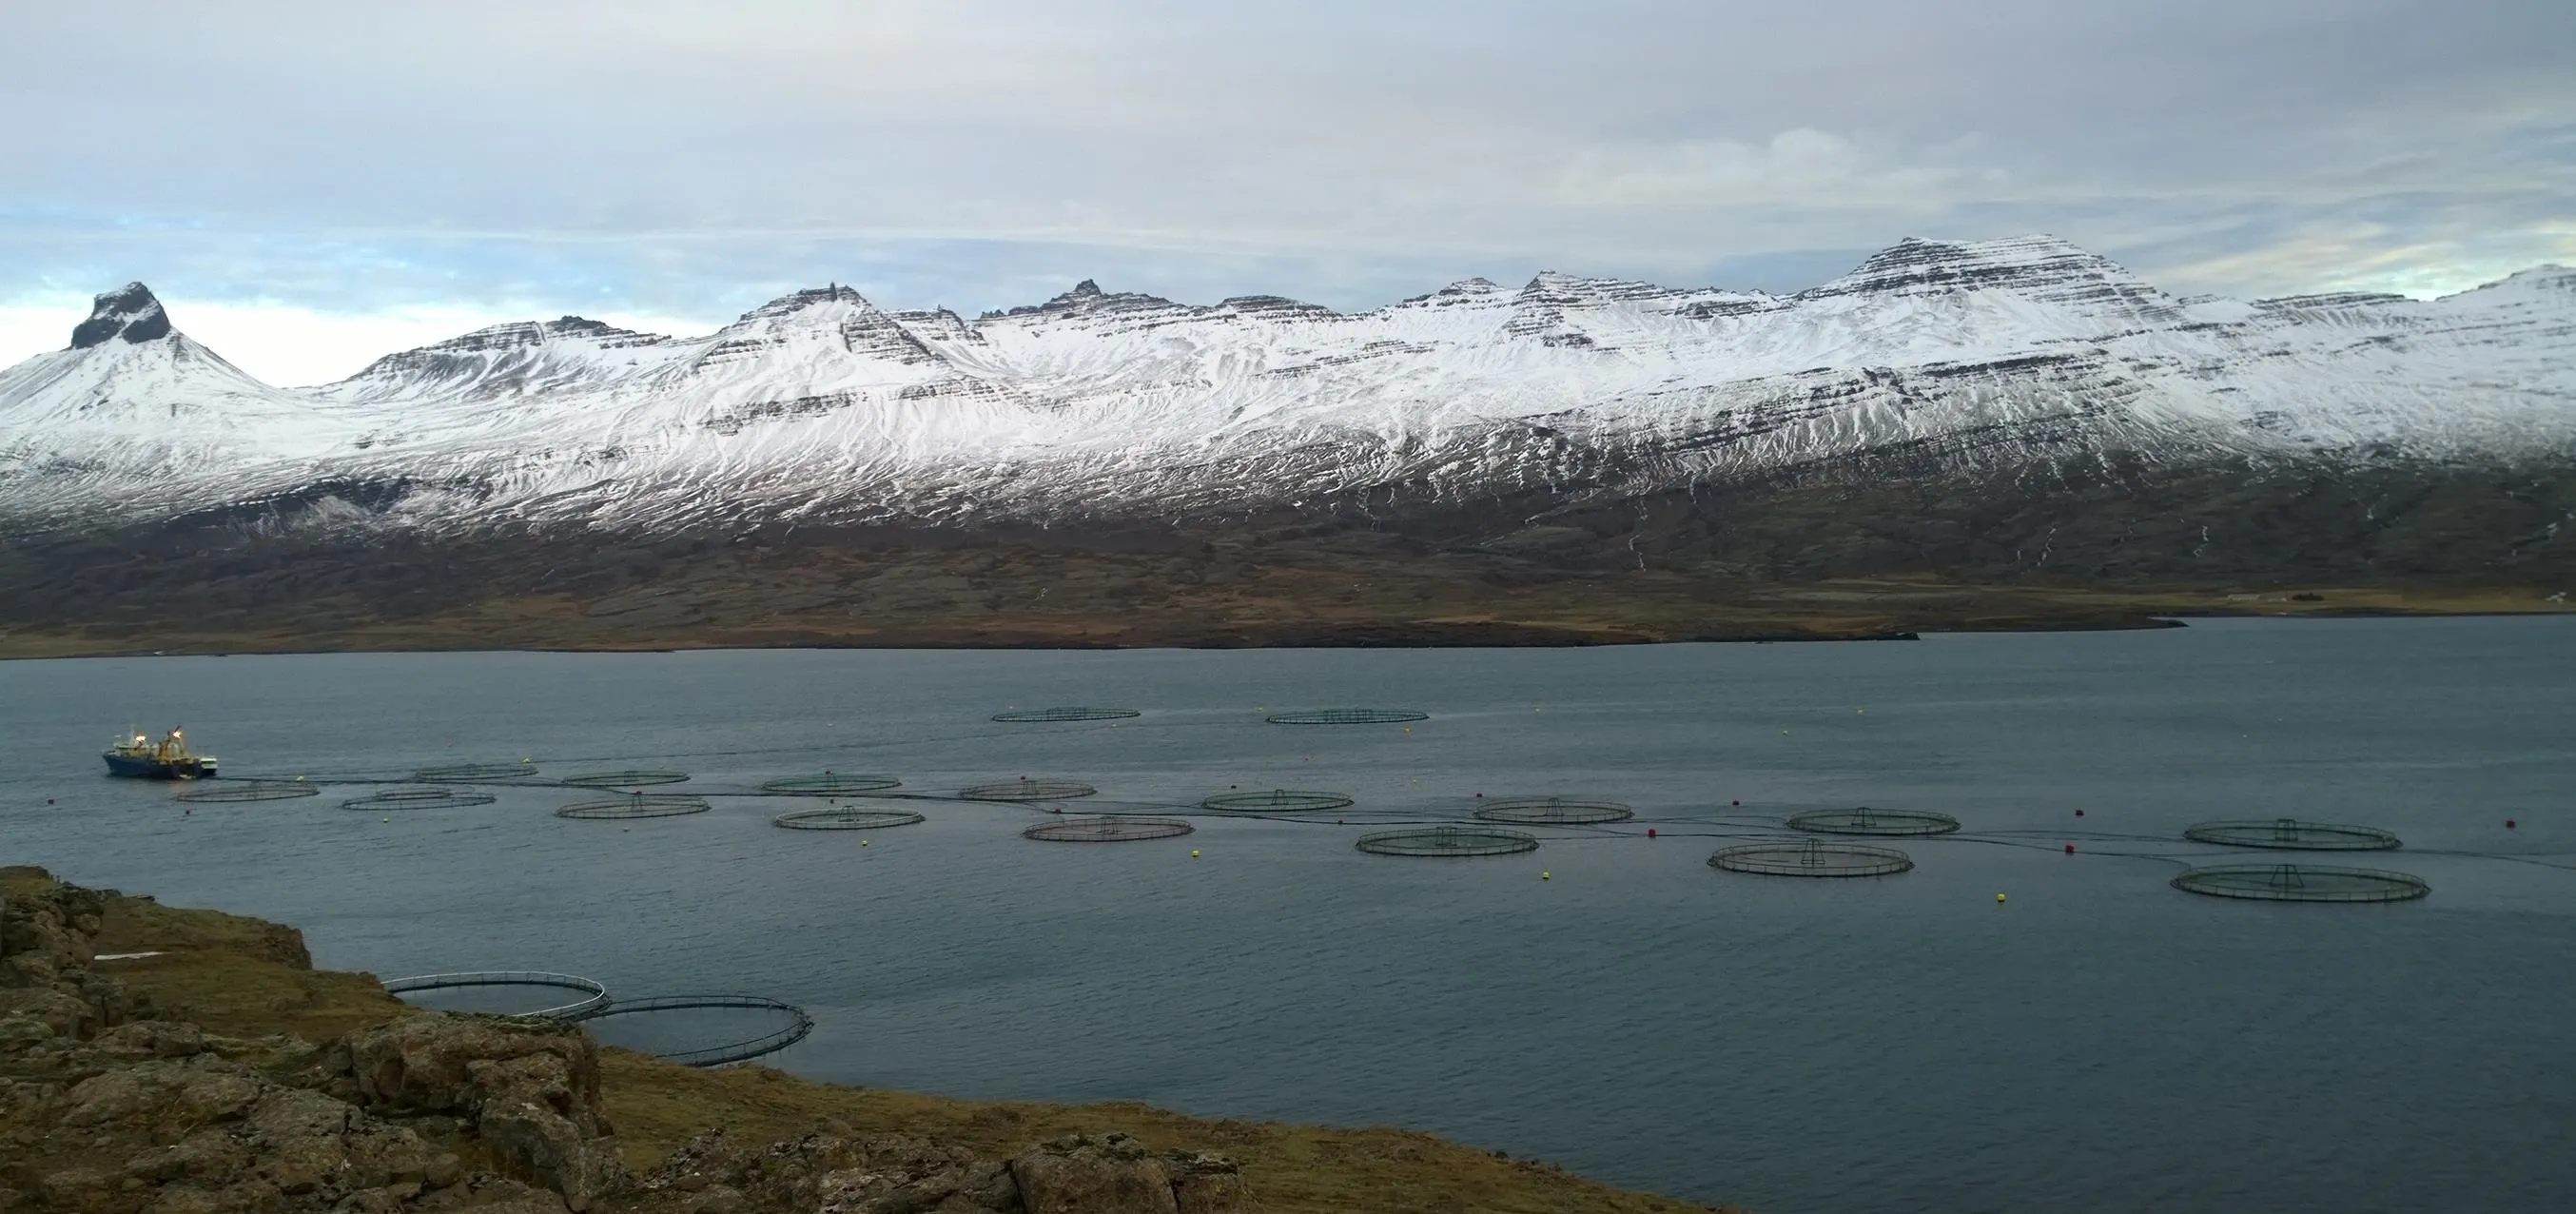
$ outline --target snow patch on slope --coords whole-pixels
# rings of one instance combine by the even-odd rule
[[[2337,294],[2251,302],[2168,296],[2108,260],[2049,237],[1982,242],[1903,241],[1824,286],[1788,297],[1542,273],[1516,289],[1476,278],[1358,314],[1262,295],[1197,307],[1084,282],[1046,302],[967,319],[943,310],[890,313],[839,285],[780,297],[711,335],[666,338],[575,318],[497,326],[383,359],[347,381],[293,394],[256,383],[175,332],[47,354],[0,375],[0,514],[238,501],[301,480],[344,479],[414,486],[398,515],[427,527],[529,519],[654,527],[753,516],[1033,517],[1234,508],[1395,484],[1450,496],[1574,483],[1651,487],[1890,451],[1985,467],[2128,450],[2156,460],[2350,451],[2455,460],[2566,450],[2576,439],[2576,272],[2548,266],[2440,301]],[[102,313],[130,327],[147,309],[102,295]]]

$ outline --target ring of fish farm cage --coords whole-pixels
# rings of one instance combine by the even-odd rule
[[[2174,888],[2202,895],[2250,900],[2341,903],[2405,901],[2427,897],[2430,885],[2414,875],[2373,869],[2280,863],[2205,867],[2188,870],[2170,880]]]
[[[1209,811],[1233,813],[1290,813],[1317,812],[1351,807],[1355,803],[1352,798],[1338,793],[1279,789],[1258,792],[1222,794],[1205,798],[1199,806]]]
[[[525,987],[577,991],[585,997],[563,1005],[520,1014],[540,1018],[572,1020],[600,1012],[612,1004],[606,985],[583,976],[539,971],[478,971],[415,975],[386,980],[380,985],[388,993],[397,995],[428,990],[497,987]]]
[[[1938,835],[1958,831],[1960,822],[1950,815],[1931,811],[1879,808],[1860,806],[1849,809],[1825,809],[1804,811],[1790,815],[1785,822],[1789,829],[1809,833],[1897,837]]]
[[[1634,818],[1634,810],[1623,803],[1555,797],[1515,797],[1486,800],[1473,813],[1480,820],[1536,825],[1588,825],[1625,821]]]
[[[514,764],[460,764],[422,768],[413,772],[411,778],[422,783],[447,783],[499,781],[534,775],[538,769],[532,763]]]
[[[1268,715],[1263,719],[1268,723],[1288,725],[1339,725],[1400,723],[1427,720],[1430,714],[1411,710],[1363,708],[1331,708],[1283,712]]]
[[[2205,822],[2186,828],[2185,837],[2195,842],[2262,849],[2335,851],[2360,850],[2394,850],[2402,843],[2393,832],[2366,826],[2305,822],[2285,817],[2266,821],[2247,820]]]
[[[408,810],[454,808],[490,804],[498,800],[494,794],[487,792],[434,788],[430,789],[392,789],[341,802],[340,808],[352,810]]]
[[[1078,782],[1057,780],[1033,780],[1023,779],[978,785],[959,790],[956,796],[968,800],[1006,802],[1031,802],[1082,798],[1097,794],[1094,786]]]
[[[1361,851],[1382,855],[1422,857],[1470,857],[1512,855],[1536,850],[1540,844],[1536,837],[1519,832],[1486,827],[1442,826],[1386,831],[1362,835],[1354,844]]]
[[[201,783],[186,788],[174,794],[177,801],[199,803],[231,803],[281,800],[317,796],[321,789],[310,782],[262,781],[253,782],[236,780],[209,784]]]
[[[1794,877],[1866,877],[1899,874],[1914,867],[1908,854],[1892,848],[1842,843],[1828,844],[1814,837],[1800,841],[1757,843],[1728,847],[1713,853],[1708,862],[1711,866],[1735,872]]]
[[[689,795],[632,793],[620,796],[601,797],[567,804],[554,811],[554,816],[565,819],[586,820],[638,819],[688,815],[707,812],[711,806],[704,798]]]
[[[1068,706],[1029,710],[1009,710],[993,715],[990,719],[995,722],[1012,723],[1038,723],[1090,721],[1135,718],[1141,715],[1140,711],[1131,709]]]
[[[894,777],[874,774],[844,774],[827,771],[816,774],[775,778],[760,785],[762,791],[779,795],[808,796],[840,796],[896,788],[902,783]]]
[[[561,785],[584,788],[618,788],[670,784],[684,782],[691,778],[688,772],[663,769],[632,769],[628,770],[583,773],[562,777],[558,781]]]
[[[695,1010],[752,1010],[784,1013],[789,1020],[782,1028],[759,1037],[694,1050],[654,1052],[658,1058],[691,1066],[710,1067],[750,1060],[782,1050],[804,1039],[812,1030],[815,1022],[804,1010],[792,1004],[763,997],[735,995],[702,995],[657,997],[617,1001],[597,1011],[567,1018],[584,1024],[615,1017],[663,1012]]]
[[[1129,842],[1175,837],[1192,833],[1195,827],[1182,819],[1135,816],[1102,816],[1049,821],[1030,826],[1022,832],[1024,838],[1040,841],[1076,842]]]
[[[834,807],[790,812],[773,818],[773,825],[788,829],[811,830],[841,830],[886,829],[922,823],[926,818],[918,813],[896,810],[872,810]]]

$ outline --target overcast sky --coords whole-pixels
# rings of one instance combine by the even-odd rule
[[[1477,3],[896,3],[680,0],[36,4],[7,0],[0,103],[16,119],[0,152],[0,363],[63,345],[91,294],[139,277],[162,294],[179,325],[250,371],[283,383],[336,378],[380,353],[495,321],[572,312],[699,332],[789,288],[840,280],[888,306],[981,309],[1039,301],[1081,278],[1195,302],[1260,292],[1363,308],[1473,275],[1515,282],[1542,268],[1696,285],[1798,290],[1907,235],[1976,239],[2044,230],[2107,253],[2167,289],[2255,296],[2350,288],[2441,294],[2544,261],[2576,262],[2576,0],[1866,0]]]

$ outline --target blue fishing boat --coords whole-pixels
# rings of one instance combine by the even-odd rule
[[[193,754],[186,745],[182,729],[174,728],[157,743],[151,742],[144,733],[137,732],[104,752],[103,757],[112,776],[171,780],[209,778],[216,776],[217,758]]]

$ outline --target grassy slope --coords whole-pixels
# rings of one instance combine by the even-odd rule
[[[1708,1207],[1608,1188],[1545,1164],[1504,1159],[1418,1132],[1389,1128],[1343,1129],[1193,1118],[1135,1103],[1076,1105],[986,1102],[820,1084],[757,1065],[703,1071],[612,1048],[602,1069],[607,1103],[631,1163],[648,1167],[680,1142],[711,1127],[725,1126],[739,1141],[758,1143],[801,1136],[830,1121],[861,1132],[905,1132],[1004,1155],[1029,1142],[1066,1133],[1123,1131],[1159,1148],[1211,1151],[1240,1159],[1263,1209],[1283,1214],[1364,1209],[1389,1212],[1478,1210],[1525,1214],[1705,1211]],[[215,911],[165,907],[144,897],[111,896],[98,943],[100,953],[161,952],[159,957],[99,963],[168,1013],[232,1037],[285,1034],[317,1041],[404,1013],[371,976],[306,969],[300,937],[273,924]],[[0,868],[0,888],[29,889],[48,881],[39,869]]]

